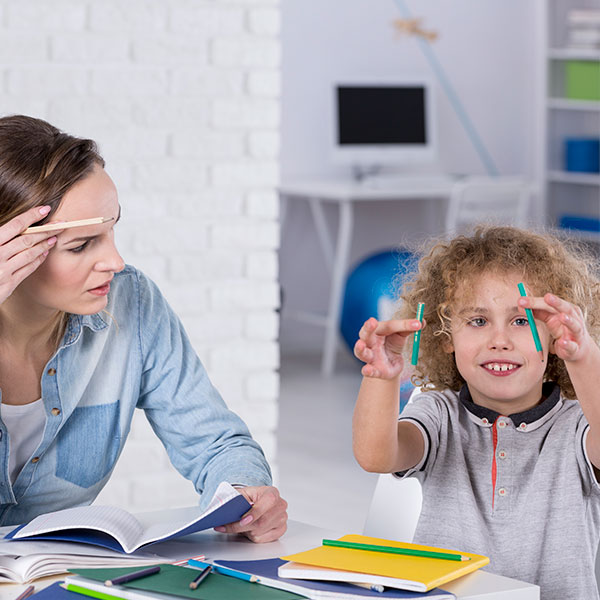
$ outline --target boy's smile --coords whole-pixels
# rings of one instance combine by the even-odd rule
[[[468,386],[472,398],[475,403],[505,415],[517,413],[530,409],[540,401],[544,373],[547,365],[549,334],[543,322],[537,322],[544,353],[544,362],[540,361],[526,316],[516,305],[520,294],[517,285],[523,277],[513,273],[504,275],[492,274],[482,274],[465,286],[474,292],[458,297],[453,306],[452,333],[448,351],[454,352],[458,370]]]

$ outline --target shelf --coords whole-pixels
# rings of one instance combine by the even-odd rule
[[[596,186],[600,186],[600,174],[567,172],[554,170],[548,172],[547,177],[548,181],[563,183]]]
[[[552,109],[563,110],[593,111],[600,111],[600,101],[582,100],[576,100],[561,98],[548,98],[548,107]]]
[[[600,61],[600,49],[590,49],[568,48],[554,48],[548,50],[548,55],[550,59],[557,60],[571,60]]]

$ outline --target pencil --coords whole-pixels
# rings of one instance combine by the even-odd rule
[[[532,335],[534,341],[535,347],[542,362],[544,361],[544,355],[537,328],[533,315],[532,310],[528,308],[525,308],[526,317],[527,317]],[[526,298],[527,294],[523,283],[518,283],[518,288],[521,296]]]
[[[470,557],[454,553],[433,551],[399,547],[367,544],[337,540],[333,540],[323,539],[323,546],[328,546],[376,552],[378,552],[414,556],[440,559],[458,561],[466,561],[471,560]]]
[[[110,580],[110,579],[105,581],[105,586],[111,586],[118,585],[142,578],[160,572],[160,566],[156,565],[144,569],[128,573]]]
[[[421,334],[421,329],[420,329],[414,333],[412,353],[411,364],[416,367],[418,360],[419,349]],[[422,323],[423,319],[424,309],[425,303],[419,303],[417,308],[417,312],[416,319]]]
[[[33,594],[35,588],[33,585],[29,585],[15,600],[24,600]]]
[[[217,573],[233,577],[247,581],[252,582],[259,582],[259,578],[255,575],[248,574],[243,572],[232,569],[218,565],[211,565],[208,563],[193,559],[188,559],[188,565],[198,567],[206,568],[206,566],[212,566],[213,570]]]
[[[69,591],[88,596],[101,600],[125,600],[121,597],[108,594],[69,583],[70,584],[61,583],[60,586]]]
[[[69,221],[59,223],[51,223],[39,226],[35,226],[29,227],[20,234],[36,233],[66,229],[90,225],[101,224],[114,220],[114,217],[109,218],[105,217],[98,217],[89,219]]]
[[[204,580],[208,576],[212,570],[212,565],[209,565],[204,568],[192,582],[190,582],[189,587],[190,589],[195,590]]]

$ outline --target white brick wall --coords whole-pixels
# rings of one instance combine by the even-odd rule
[[[67,132],[96,139],[119,190],[124,217],[117,228],[117,241],[125,259],[153,277],[183,320],[193,344],[227,403],[243,417],[275,467],[279,351],[277,342],[279,289],[277,283],[278,205],[275,187],[278,179],[280,71],[280,0],[25,0],[0,0],[0,114],[23,113],[44,118]],[[192,486],[172,470],[165,452],[142,415],[137,415],[124,453],[111,480],[98,500],[139,510],[195,503]]]

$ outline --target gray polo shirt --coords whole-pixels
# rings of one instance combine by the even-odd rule
[[[419,478],[423,488],[423,504],[414,539],[418,543],[483,554],[490,557],[489,571],[540,585],[542,600],[599,599],[594,570],[595,558],[600,536],[600,489],[585,451],[585,441],[589,426],[577,401],[563,399],[555,383],[544,384],[544,401],[528,411],[506,416],[474,404],[466,386],[459,392],[428,392],[418,395],[402,412],[399,419],[412,421],[422,432],[425,442],[425,452],[420,465],[398,476]]]

